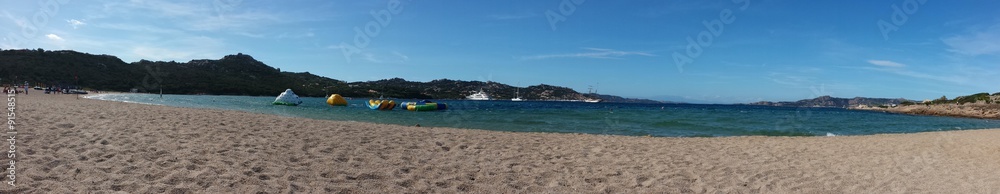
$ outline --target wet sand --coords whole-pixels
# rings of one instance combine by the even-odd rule
[[[653,138],[578,134],[522,133],[443,128],[415,127],[306,119],[230,111],[182,108],[80,99],[70,95],[33,94],[17,96],[17,147],[16,188],[6,184],[10,179],[4,178],[0,193],[409,193],[429,192],[440,193],[728,193],[1000,193],[1000,129],[861,136],[801,137]],[[10,160],[0,156],[0,163]]]

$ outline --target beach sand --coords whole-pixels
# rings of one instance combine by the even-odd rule
[[[295,118],[230,111],[182,108],[80,99],[72,95],[33,95],[17,95],[16,187],[9,186],[5,177],[0,193],[384,193],[707,193],[1000,193],[1000,130],[982,130],[860,136],[806,137],[658,138],[573,134],[495,132],[479,130],[401,126]],[[9,160],[0,156],[0,163]]]

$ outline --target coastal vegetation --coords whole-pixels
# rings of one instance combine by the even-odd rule
[[[895,107],[880,106],[872,107],[857,107],[854,109],[882,111],[905,114],[922,115],[945,116],[996,119],[1000,119],[1000,93],[977,93],[970,95],[957,97],[953,99],[949,99],[945,96],[934,100],[930,100],[919,103],[908,101],[898,104],[901,106]]]
[[[970,95],[962,96],[950,99],[945,96],[932,100],[927,100],[920,102],[906,99],[870,98],[857,97],[849,99],[823,96],[812,99],[808,99],[791,102],[773,102],[765,101],[748,104],[751,105],[776,106],[795,107],[831,107],[889,112],[905,114],[960,117],[975,118],[1000,119],[1000,92],[991,94],[989,93],[978,93]]]
[[[918,105],[934,105],[953,104],[962,105],[971,103],[992,104],[1000,104],[1000,92],[992,94],[987,93],[983,92],[965,96],[960,96],[949,100],[945,95],[937,99],[923,102],[921,103],[917,103],[913,101],[905,101],[899,104],[903,106]]]
[[[60,87],[79,87],[94,90],[147,92],[152,93],[179,94],[242,95],[253,96],[273,96],[287,89],[291,89],[301,96],[320,97],[335,93],[350,97],[433,99],[461,99],[470,94],[481,89],[489,93],[496,99],[511,99],[518,91],[522,98],[534,100],[581,100],[595,98],[603,99],[608,102],[660,103],[651,100],[623,98],[617,96],[579,93],[571,88],[542,84],[520,88],[496,82],[468,81],[441,79],[425,82],[410,81],[399,78],[371,81],[347,82],[306,72],[288,72],[272,67],[245,54],[228,55],[216,60],[202,59],[185,62],[141,60],[137,62],[127,63],[117,57],[109,55],[98,55],[73,51],[49,51],[38,49],[34,50],[0,50],[0,84],[21,84],[26,81],[32,85]]]

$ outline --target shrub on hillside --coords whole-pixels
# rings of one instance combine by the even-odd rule
[[[941,96],[943,97],[934,100],[929,103],[931,104],[944,104],[949,102],[949,101],[946,96]]]
[[[965,96],[958,97],[953,101],[958,103],[959,104],[971,103],[975,103],[979,101],[985,101],[988,103],[991,101],[990,94],[986,93],[978,93],[973,95]]]

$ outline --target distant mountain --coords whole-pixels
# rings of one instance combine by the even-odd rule
[[[355,94],[355,96],[376,97],[383,96],[397,98],[417,98],[440,99],[464,99],[465,97],[481,90],[489,94],[492,98],[500,100],[513,98],[518,89],[512,86],[495,82],[465,81],[445,79],[440,79],[427,82],[420,82],[408,81],[401,78],[393,78],[374,81],[358,82],[347,83],[350,87],[349,93]],[[564,87],[541,84],[520,89],[520,94],[522,98],[532,100],[581,100],[587,97],[569,88]]]
[[[732,104],[726,102],[734,99],[714,99],[694,97],[677,96],[667,95],[661,95],[659,96],[652,96],[647,98],[651,99],[655,99],[665,103],[689,104]]]
[[[753,103],[749,103],[749,105],[779,106],[792,107],[835,107],[842,108],[855,107],[858,105],[868,105],[875,106],[887,104],[899,104],[905,101],[911,101],[901,98],[897,99],[879,98],[868,98],[858,97],[847,99],[849,98],[839,98],[828,96],[822,96],[812,99],[808,99],[791,102],[774,102],[764,101]]]
[[[429,99],[461,99],[481,89],[496,99],[508,99],[513,98],[518,88],[509,85],[493,82],[465,81],[442,79],[425,82],[415,82],[398,78],[350,83],[305,72],[284,72],[258,61],[249,55],[241,54],[229,55],[217,60],[202,59],[185,62],[171,62],[142,60],[128,64],[116,57],[108,55],[97,55],[72,51],[46,51],[38,48],[37,50],[0,50],[0,83],[10,83],[27,81],[34,85],[70,87],[75,86],[98,90],[119,91],[159,92],[161,88],[164,93],[173,94],[195,94],[273,96],[289,88],[302,96],[320,97],[335,93],[350,97],[375,97]],[[583,94],[565,87],[541,84],[518,89],[522,98],[530,100],[581,100],[589,98],[599,98],[609,102],[657,103],[656,101],[625,98],[611,95]]]
[[[582,94],[585,96],[589,98],[602,99],[603,101],[601,102],[623,103],[644,103],[648,104],[663,103],[674,103],[672,102],[658,101],[646,99],[634,98],[627,98],[618,96],[599,94]]]

